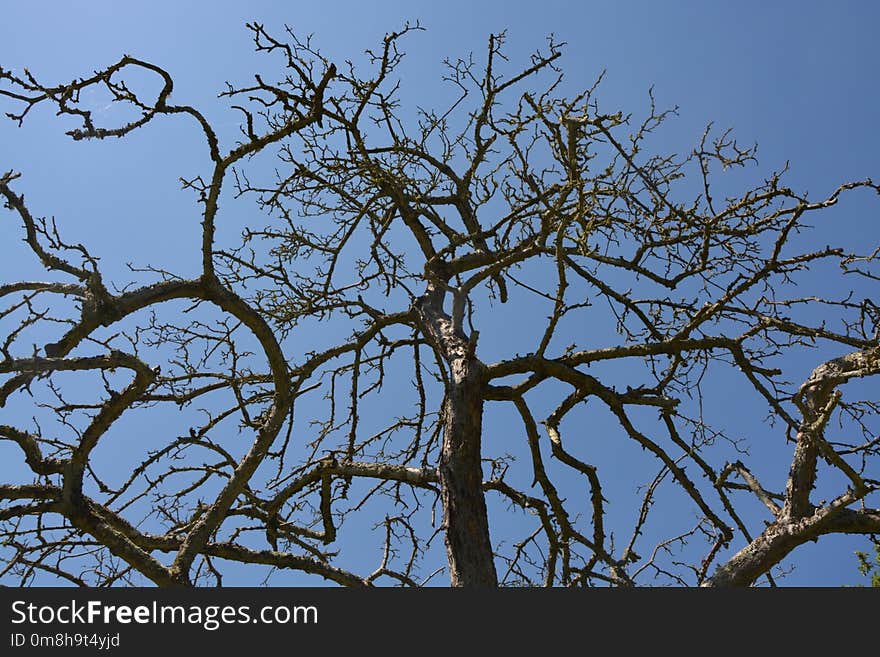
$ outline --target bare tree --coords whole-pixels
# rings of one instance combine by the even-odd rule
[[[220,93],[242,117],[241,137],[228,151],[203,112],[171,101],[172,75],[156,65],[128,56],[89,76],[59,85],[0,68],[0,94],[14,123],[46,104],[78,124],[67,134],[76,141],[124,137],[166,115],[189,123],[204,136],[206,170],[181,182],[197,196],[201,223],[201,273],[194,279],[152,267],[111,282],[86,246],[69,241],[62,226],[36,215],[55,200],[24,201],[13,170],[0,176],[0,191],[47,279],[3,282],[0,405],[31,410],[4,414],[0,437],[18,446],[27,483],[0,484],[3,574],[26,584],[40,571],[82,585],[151,582],[163,587],[220,582],[233,563],[307,572],[347,586],[436,583],[435,543],[445,540],[448,580],[453,586],[643,584],[746,585],[773,580],[772,570],[800,545],[834,533],[879,534],[877,393],[856,381],[880,374],[879,310],[864,289],[878,280],[876,236],[865,235],[866,252],[810,243],[808,225],[846,195],[880,188],[869,180],[844,184],[817,201],[786,187],[781,171],[738,194],[722,173],[753,163],[755,151],[710,128],[684,156],[648,153],[648,139],[670,114],[651,107],[643,119],[600,110],[596,85],[570,95],[558,65],[562,45],[551,41],[518,70],[503,56],[504,35],[492,35],[483,56],[448,61],[445,81],[455,96],[443,110],[413,107],[402,102],[399,42],[418,25],[388,35],[362,66],[334,64],[288,29],[281,39],[252,23],[255,48],[280,64],[281,72]],[[762,452],[749,455],[703,409],[703,380],[717,372],[735,373],[742,398],[758,396],[770,415],[762,441],[791,445],[777,491],[759,481]],[[493,336],[491,312],[503,305],[548,315],[539,333],[492,363],[484,356],[507,345]],[[216,238],[221,202],[257,204],[266,223],[249,226],[237,247]],[[610,443],[629,443],[651,458],[654,477],[627,462],[595,465]],[[97,89],[131,112],[131,121],[105,127],[85,100]],[[628,534],[609,507],[608,483],[624,481],[635,494]],[[123,439],[137,459],[133,466],[101,462],[101,446]],[[485,439],[506,412],[517,426],[490,448]],[[816,367],[804,382],[788,383],[784,371],[808,359]],[[819,297],[801,280],[836,279],[836,296]],[[149,416],[180,424],[172,435],[150,431]],[[836,491],[821,502],[810,497],[821,474]],[[140,93],[131,80],[157,79],[159,93]]]

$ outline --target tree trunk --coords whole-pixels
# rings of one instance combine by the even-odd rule
[[[431,285],[416,307],[425,333],[449,367],[444,414],[443,438],[439,468],[443,517],[451,587],[496,587],[497,579],[489,531],[487,510],[482,485],[481,441],[484,388],[484,366],[475,355],[476,335],[465,337],[461,325],[461,311],[453,310],[454,319],[443,311],[444,290]]]
[[[476,359],[461,358],[450,365],[452,378],[447,389],[443,440],[439,471],[447,552],[452,586],[469,587],[479,586],[492,587],[498,586],[489,532],[487,510],[482,486],[481,437],[483,404],[482,393],[482,364]]]

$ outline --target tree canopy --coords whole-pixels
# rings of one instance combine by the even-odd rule
[[[431,108],[405,102],[401,45],[419,26],[390,33],[362,63],[331,61],[308,39],[252,23],[254,45],[274,69],[219,93],[240,118],[240,138],[229,145],[199,108],[174,103],[172,72],[131,56],[64,84],[42,80],[37,73],[0,70],[0,94],[8,119],[20,125],[48,105],[76,140],[105,140],[162,128],[161,118],[182,122],[203,137],[204,168],[179,179],[194,198],[193,212],[178,221],[201,223],[198,277],[154,267],[130,271],[130,281],[106,276],[97,257],[65,229],[63,199],[22,197],[14,169],[0,175],[0,193],[46,279],[2,281],[0,406],[23,409],[0,421],[0,439],[17,444],[26,481],[0,484],[3,572],[28,581],[37,570],[83,585],[152,582],[162,587],[219,582],[233,564],[301,571],[347,586],[450,584],[457,586],[673,584],[719,586],[773,583],[773,569],[800,546],[835,533],[880,534],[876,381],[880,368],[880,312],[871,295],[879,275],[877,234],[867,224],[860,250],[811,240],[810,226],[850,195],[880,192],[871,179],[841,183],[823,198],[788,188],[783,169],[743,188],[738,172],[756,166],[755,149],[710,126],[684,154],[653,152],[650,139],[675,112],[648,103],[641,115],[601,106],[601,78],[569,93],[560,45],[551,39],[525,63],[507,60],[503,33],[490,36],[485,54],[446,61],[447,106]],[[768,420],[758,448],[745,451],[722,413],[703,412],[713,377],[726,377],[730,415],[758,400]],[[245,207],[249,219],[237,245],[218,240],[228,208]],[[130,462],[101,460],[105,444],[124,440]],[[96,106],[105,98],[127,117],[110,124]],[[806,360],[812,373],[798,381],[788,375]]]

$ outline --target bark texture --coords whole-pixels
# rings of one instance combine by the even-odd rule
[[[443,311],[444,288],[431,285],[419,305],[421,319],[434,347],[448,364],[449,378],[447,382],[444,408],[443,437],[439,470],[444,527],[451,587],[493,587],[498,585],[489,531],[487,510],[482,484],[481,444],[483,403],[485,396],[485,366],[475,357],[476,333],[466,338],[461,327],[460,299],[453,293],[453,312],[451,317]]]
[[[482,486],[481,445],[483,403],[481,390],[483,386],[482,365],[476,358],[463,358],[451,363],[452,379],[447,388],[444,432],[441,459],[439,468],[447,550],[452,586],[497,586],[497,581],[489,533],[487,511]]]

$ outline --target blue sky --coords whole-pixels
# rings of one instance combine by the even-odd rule
[[[751,182],[791,161],[790,186],[821,196],[846,180],[880,176],[880,137],[875,127],[880,105],[876,82],[880,51],[876,36],[880,7],[868,2],[526,2],[176,2],[126,3],[97,0],[82,3],[29,1],[4,5],[0,36],[0,67],[18,70],[26,66],[44,80],[64,80],[114,62],[123,52],[164,66],[175,77],[175,101],[199,107],[231,140],[238,117],[215,100],[225,81],[247,81],[257,67],[245,21],[256,20],[270,27],[288,23],[299,33],[313,33],[320,50],[334,62],[356,57],[406,20],[419,22],[428,30],[407,41],[407,94],[427,104],[437,97],[442,58],[484,52],[488,33],[508,29],[510,58],[524,60],[551,33],[568,44],[561,64],[572,87],[588,86],[603,69],[608,70],[598,98],[610,110],[645,111],[648,88],[653,86],[659,107],[679,105],[679,113],[652,142],[659,150],[686,151],[693,147],[707,122],[734,129],[742,143],[758,142],[760,166],[743,177]],[[38,214],[55,214],[68,236],[89,245],[107,271],[125,273],[125,264],[165,266],[184,275],[196,274],[198,227],[190,197],[180,190],[176,179],[205,169],[204,153],[191,124],[169,119],[116,143],[73,143],[63,135],[63,124],[43,108],[18,130],[9,122],[0,124],[0,169],[22,171],[21,189]],[[854,539],[832,538],[798,552],[788,584],[855,584]],[[0,283],[40,274],[31,256],[19,246],[19,225],[0,215]],[[876,236],[878,215],[870,205],[854,203],[842,208],[857,220],[817,227],[819,241],[824,233],[857,242],[866,230]],[[753,457],[763,448],[759,433],[773,433],[758,421],[764,410],[757,406],[739,429],[753,438]],[[715,410],[724,416],[726,396],[736,394],[740,381],[718,380]],[[220,225],[221,239],[233,239],[250,216],[245,211]],[[498,415],[499,432],[514,420]],[[808,371],[818,363],[804,362],[801,369]],[[136,253],[119,247],[137,243]],[[11,467],[0,460],[0,474]]]

